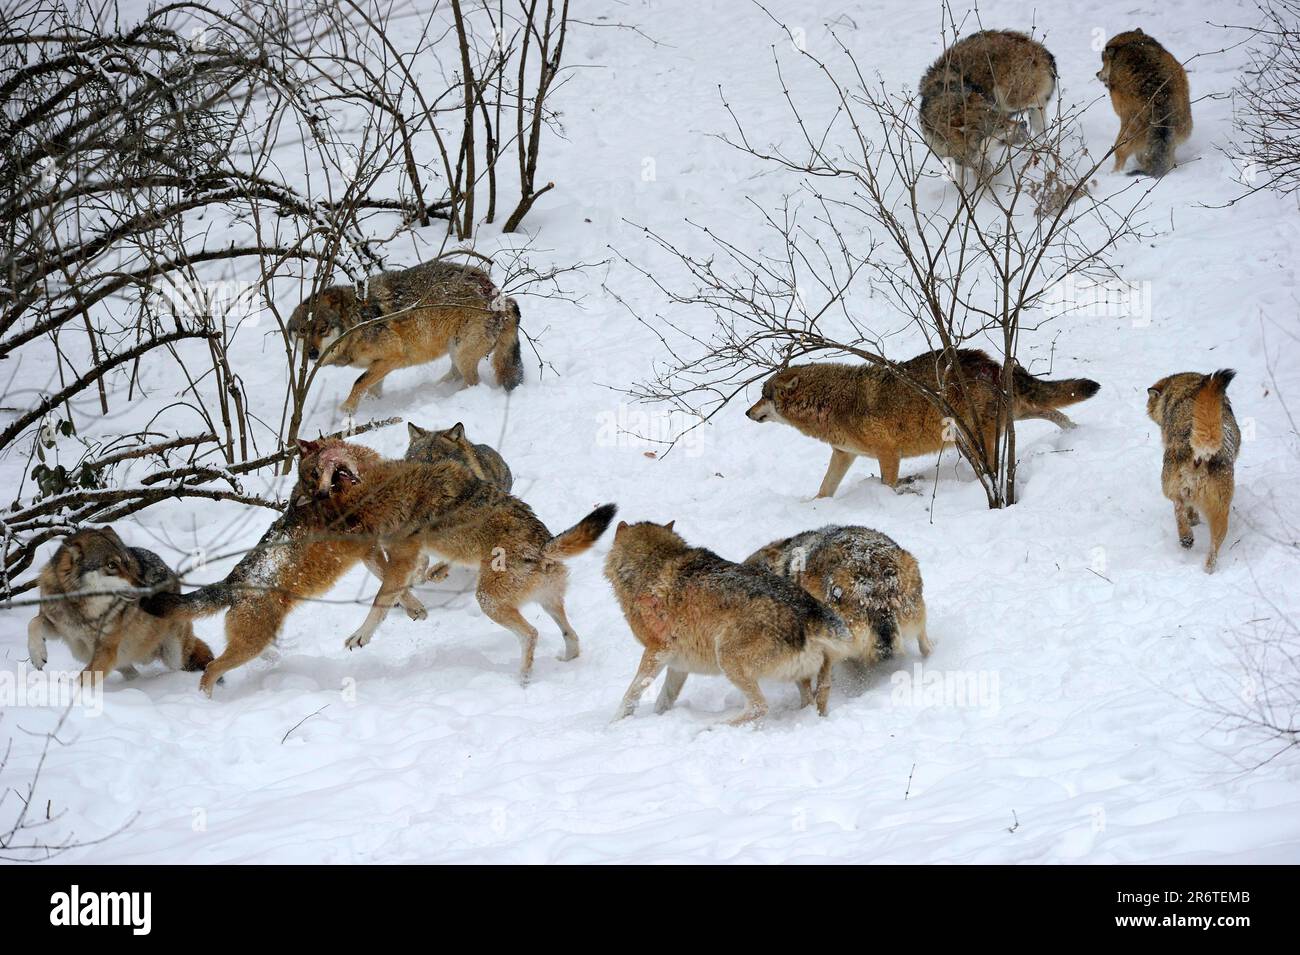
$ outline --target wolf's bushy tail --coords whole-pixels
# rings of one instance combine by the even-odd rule
[[[519,337],[520,310],[515,299],[509,297],[505,302],[505,322],[492,351],[491,362],[499,384],[509,393],[523,381],[523,369]]]
[[[546,559],[561,560],[583,553],[593,545],[609,526],[617,510],[616,504],[604,504],[594,510],[571,528],[555,536],[543,546],[542,553]]]
[[[1146,140],[1144,153],[1146,160],[1143,166],[1130,172],[1130,176],[1146,175],[1160,178],[1172,168],[1174,148],[1173,144],[1174,130],[1173,94],[1169,80],[1164,80],[1154,91],[1147,94],[1149,99],[1148,107],[1150,123],[1146,131]]]
[[[1054,381],[1035,377],[1018,365],[1014,368],[1013,385],[1017,397],[1036,407],[1057,408],[1067,406],[1091,398],[1100,390],[1099,382],[1084,378],[1058,380]]]
[[[233,590],[227,582],[223,581],[200,588],[185,595],[169,592],[160,592],[142,598],[140,605],[145,612],[157,617],[172,619],[191,620],[209,616],[218,612],[232,604]]]
[[[1193,400],[1191,437],[1190,442],[1195,460],[1202,461],[1214,457],[1223,446],[1223,409],[1226,389],[1237,373],[1231,369],[1221,369],[1205,377]]]

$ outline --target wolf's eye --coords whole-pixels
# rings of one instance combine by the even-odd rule
[[[115,559],[111,559],[106,563],[105,568],[106,572],[111,575],[117,575],[120,568],[119,562]]]

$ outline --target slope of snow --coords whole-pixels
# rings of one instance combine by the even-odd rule
[[[1230,90],[1243,59],[1213,22],[1246,22],[1251,4],[1095,2],[1036,11],[1069,102],[1099,98],[1093,38],[1141,25],[1190,64],[1196,127],[1178,169],[1155,189],[1147,218],[1162,234],[1117,254],[1125,279],[1151,282],[1152,319],[1066,318],[1025,339],[1028,357],[1053,355],[1054,375],[1097,378],[1102,392],[1073,410],[1074,432],[1033,421],[1020,427],[1022,502],[992,514],[968,468],[945,455],[936,494],[896,494],[879,483],[873,462],[858,461],[833,500],[812,502],[829,450],[787,428],[748,422],[741,399],[662,461],[610,425],[655,409],[625,408],[621,392],[664,356],[660,342],[601,288],[606,284],[642,314],[706,323],[708,315],[674,310],[609,248],[679,280],[631,222],[683,237],[686,218],[758,240],[757,218],[746,198],[770,208],[791,183],[754,171],[710,135],[729,126],[717,90],[759,133],[778,139],[789,131],[770,48],[786,42],[773,23],[743,4],[637,0],[610,13],[659,41],[614,28],[579,31],[566,58],[587,65],[561,93],[566,138],[543,151],[543,176],[558,183],[525,221],[539,259],[611,262],[574,280],[583,302],[524,301],[524,320],[555,372],[529,378],[509,399],[489,385],[455,393],[432,384],[444,367],[400,371],[362,416],[402,415],[428,428],[463,421],[473,440],[496,442],[516,475],[516,490],[556,532],[609,499],[627,520],[674,520],[687,539],[738,560],[771,539],[828,523],[866,523],[907,546],[922,564],[934,651],[918,682],[914,648],[857,687],[838,684],[827,719],[799,709],[793,686],[767,687],[773,711],[760,729],[718,727],[743,701],[724,679],[691,677],[675,710],[609,722],[640,655],[599,569],[611,535],[573,563],[568,612],[584,643],[577,661],[558,662],[559,633],[532,607],[542,638],[533,684],[517,685],[517,640],[478,612],[467,573],[423,590],[431,618],[415,624],[396,611],[364,651],[343,650],[375,585],[357,570],[327,600],[294,613],[275,652],[229,675],[211,702],[199,696],[195,675],[155,672],[129,683],[110,677],[102,716],[74,712],[44,768],[39,795],[64,812],[58,832],[92,838],[131,822],[119,836],[61,857],[80,862],[633,861],[1300,862],[1300,762],[1285,756],[1249,770],[1271,750],[1220,725],[1214,705],[1242,705],[1241,640],[1300,611],[1295,547],[1273,541],[1300,524],[1292,489],[1300,448],[1278,392],[1300,413],[1295,319],[1300,212],[1272,195],[1217,209],[1241,190],[1220,150],[1231,130]],[[1203,575],[1205,528],[1192,552],[1181,550],[1159,484],[1160,434],[1145,415],[1146,387],[1168,372],[1236,367],[1231,398],[1251,434],[1238,463],[1233,523],[1215,577]],[[938,51],[938,5],[789,0],[772,8],[830,53],[825,21],[892,85],[911,87]],[[119,528],[130,543],[153,548],[174,565],[217,540],[251,546],[271,517],[233,504],[187,503],[155,508]],[[31,772],[53,710],[9,708],[0,728],[15,737],[11,786]],[[25,670],[27,612],[0,613],[0,669]],[[312,428],[333,429],[353,371],[323,372]],[[1087,111],[1082,129],[1096,152],[1109,145],[1118,121],[1102,99]],[[278,394],[278,358],[252,344],[243,376]],[[981,3],[985,26],[1029,27],[1027,4]],[[972,679],[984,691],[977,705],[954,705],[929,685]],[[398,426],[364,439],[383,453],[400,455],[406,431]],[[223,643],[219,617],[196,625],[214,648]],[[479,244],[486,252],[515,242],[487,228]],[[905,461],[902,473],[935,473],[933,458]],[[65,647],[52,643],[50,667],[73,667]],[[223,558],[194,579],[213,580],[233,563]],[[6,460],[0,474],[15,481],[21,462]]]

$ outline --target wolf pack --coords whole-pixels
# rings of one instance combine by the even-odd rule
[[[41,608],[29,625],[29,655],[37,669],[46,665],[48,639],[63,640],[91,677],[159,661],[169,668],[201,673],[200,687],[209,697],[227,673],[257,657],[274,642],[295,605],[324,595],[358,564],[379,580],[378,593],[345,647],[363,649],[396,603],[415,622],[429,616],[414,589],[460,565],[477,571],[475,594],[481,612],[520,640],[519,680],[531,679],[539,633],[521,611],[537,603],[561,631],[563,661],[578,658],[581,642],[565,611],[569,559],[590,549],[614,521],[615,504],[598,506],[567,530],[554,534],[513,490],[512,472],[501,455],[457,424],[442,431],[409,425],[409,446],[402,460],[391,460],[356,442],[333,438],[299,442],[297,479],[285,511],[223,580],[182,594],[179,579],[155,553],[127,545],[110,526],[84,529],[65,539],[40,575]],[[666,670],[655,711],[671,708],[690,674],[722,674],[744,695],[745,707],[730,723],[757,721],[768,711],[762,681],[795,682],[802,702],[826,713],[835,666],[869,668],[914,644],[923,657],[931,653],[921,572],[916,558],[888,536],[863,526],[827,526],[772,542],[738,563],[689,542],[672,523],[619,522],[603,570],[643,656],[615,715],[632,715],[642,694]],[[348,285],[324,288],[297,305],[287,329],[314,363],[363,369],[340,409],[349,414],[396,369],[450,358],[446,380],[476,386],[484,358],[506,392],[521,384],[520,308],[481,267],[441,259],[371,278],[363,291]],[[788,425],[832,448],[818,497],[833,497],[856,456],[876,459],[884,485],[897,487],[901,459],[940,452],[953,438],[938,408],[911,383],[942,396],[994,448],[999,435],[1001,364],[981,350],[931,351],[895,365],[819,363],[789,365],[768,377],[748,418]],[[1057,82],[1055,60],[1044,46],[1023,33],[991,29],[956,41],[923,75],[919,120],[932,151],[979,176],[987,176],[990,144],[1024,142],[1030,134],[1016,117],[1025,112],[1036,135]],[[1226,391],[1234,372],[1168,374],[1149,387],[1147,413],[1160,427],[1164,450],[1161,480],[1183,547],[1193,546],[1193,524],[1208,522],[1210,541],[1204,569],[1213,573],[1227,530],[1240,435]],[[1135,156],[1134,174],[1164,175],[1191,129],[1188,83],[1180,63],[1141,29],[1118,34],[1105,45],[1100,73],[1121,123],[1114,149],[1116,171]],[[1075,427],[1061,409],[1095,396],[1100,385],[1087,379],[1046,380],[1014,367],[1011,417]],[[192,620],[225,611],[225,647],[218,656],[193,632]]]

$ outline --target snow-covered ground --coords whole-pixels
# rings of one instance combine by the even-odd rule
[[[1082,128],[1095,152],[1108,147],[1118,123],[1096,80],[1095,40],[1140,25],[1190,63],[1196,128],[1177,170],[1155,189],[1146,218],[1161,234],[1117,253],[1124,279],[1150,283],[1150,323],[1095,315],[1063,319],[1026,338],[1022,360],[1053,354],[1055,375],[1097,378],[1102,392],[1070,412],[1080,426],[1067,434],[1042,421],[1020,426],[1021,503],[990,513],[969,470],[946,454],[935,494],[896,494],[880,484],[873,463],[859,460],[834,500],[811,502],[829,452],[788,428],[748,422],[740,399],[663,460],[617,430],[626,388],[665,356],[658,339],[601,289],[612,288],[641,314],[708,323],[707,313],[676,310],[609,251],[668,270],[632,221],[685,242],[685,218],[758,239],[754,208],[774,205],[790,181],[760,175],[710,135],[729,126],[717,89],[762,137],[790,135],[770,48],[788,41],[760,12],[741,3],[632,0],[602,12],[643,29],[577,31],[565,59],[585,66],[560,94],[566,138],[547,143],[541,175],[558,183],[525,221],[539,259],[611,262],[573,279],[583,301],[526,300],[523,318],[556,373],[530,377],[509,399],[489,385],[454,393],[430,383],[444,367],[399,372],[362,416],[400,415],[427,427],[463,421],[474,440],[496,442],[516,474],[516,491],[557,531],[608,499],[626,520],[674,520],[687,539],[738,560],[769,539],[829,523],[863,523],[890,534],[920,559],[935,650],[918,682],[914,649],[856,688],[837,686],[827,719],[798,708],[793,686],[769,687],[773,710],[761,728],[718,727],[743,701],[723,678],[691,678],[675,711],[609,723],[640,655],[600,570],[612,534],[572,564],[569,614],[584,643],[577,661],[558,662],[559,634],[534,607],[543,640],[532,685],[517,684],[517,640],[478,612],[465,572],[424,591],[431,619],[415,624],[396,612],[362,652],[342,648],[374,586],[356,571],[323,603],[298,610],[274,653],[231,674],[209,702],[191,674],[157,672],[129,683],[110,677],[101,715],[74,712],[44,766],[39,796],[64,813],[58,832],[90,839],[131,823],[111,840],[60,857],[79,862],[599,862],[622,861],[1300,862],[1300,762],[1290,755],[1253,767],[1272,752],[1254,737],[1220,727],[1215,706],[1248,707],[1240,645],[1300,612],[1296,549],[1276,541],[1300,525],[1293,489],[1300,445],[1280,399],[1300,414],[1296,310],[1300,212],[1270,194],[1218,209],[1242,190],[1220,149],[1232,131],[1228,99],[1244,56],[1212,22],[1249,22],[1253,4],[1180,0],[1070,4],[980,3],[985,26],[1037,27],[1056,57],[1065,101],[1092,102]],[[1159,484],[1160,434],[1145,415],[1146,388],[1165,373],[1236,367],[1231,397],[1248,436],[1239,461],[1232,525],[1216,576],[1203,575],[1205,532],[1192,552],[1181,550]],[[788,0],[771,8],[830,56],[829,21],[865,65],[898,87],[911,87],[938,51],[939,5],[901,1]],[[270,517],[226,502],[158,506],[118,530],[175,564],[218,539],[252,545]],[[10,786],[32,771],[53,710],[9,708],[0,733],[14,736]],[[0,613],[0,669],[24,671],[28,611]],[[331,430],[354,371],[322,373],[313,428]],[[252,392],[280,393],[278,360],[253,339],[242,373]],[[947,680],[983,688],[974,704],[949,703],[929,687]],[[366,443],[395,456],[406,447],[404,427],[369,434]],[[222,645],[220,617],[196,625],[213,647]],[[50,667],[72,667],[66,648],[52,644]],[[0,480],[16,483],[20,460],[0,462]],[[903,474],[935,470],[929,458],[904,462]],[[488,227],[478,241],[488,252],[506,243]],[[153,408],[167,404],[167,383],[154,381]]]

